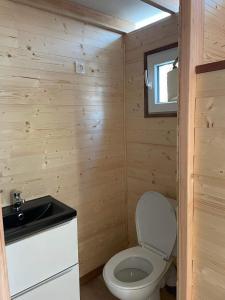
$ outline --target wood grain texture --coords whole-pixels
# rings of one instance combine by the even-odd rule
[[[8,300],[10,299],[9,292],[8,278],[7,269],[6,257],[5,250],[4,231],[3,228],[2,213],[1,196],[1,192],[0,195],[0,299],[3,300]]]
[[[225,96],[224,82],[225,78],[225,70],[218,71],[197,75],[197,91],[195,121],[195,140],[194,189],[194,238],[193,261],[193,300],[220,300],[224,299],[225,291],[225,257],[224,253],[225,243],[225,177],[224,150],[225,124],[224,120],[225,108],[224,102]]]
[[[135,29],[135,24],[118,18],[113,16],[107,15],[95,10],[79,4],[74,2],[70,0],[39,0],[35,1],[25,0],[9,0],[14,2],[26,5],[46,11],[54,13],[59,15],[68,17],[94,25],[111,30],[121,33],[129,32]]]
[[[224,49],[225,40],[224,30],[225,24],[225,0],[205,0],[205,17],[204,40],[204,63],[211,62],[222,60],[225,58],[225,47]]]
[[[194,141],[195,143],[194,128],[195,100],[196,94],[196,79],[195,68],[197,64],[201,63],[203,55],[203,41],[204,19],[203,15],[204,9],[204,1],[200,1],[190,0],[191,1],[181,0],[180,25],[180,79],[179,102],[179,116],[178,120],[179,136],[179,161],[178,168],[179,190],[179,232],[178,271],[178,300],[188,300],[192,299],[192,278],[193,272],[192,268],[193,230],[193,204],[194,200],[193,187],[194,151]]]
[[[130,245],[136,244],[136,235],[134,214],[139,197],[145,192],[151,190],[157,191],[176,199],[176,179],[177,135],[177,118],[144,118],[144,53],[151,50],[176,42],[178,38],[177,25],[177,16],[174,16],[138,31],[131,33],[126,36],[126,110],[127,152],[127,163],[128,223],[129,241]]]
[[[78,210],[79,246],[81,277],[105,263],[109,258],[127,245],[126,205],[125,198],[124,105],[123,96],[123,77],[124,45],[121,35],[67,18],[5,0],[0,0],[0,166],[0,189],[3,189],[3,205],[9,204],[9,193],[11,189],[21,189],[26,200],[49,194]],[[75,74],[73,63],[77,60],[84,61],[86,68],[86,75]]]
[[[184,99],[184,110],[180,105],[180,119],[179,126],[181,133],[181,138],[185,137],[184,130],[189,127],[189,135],[192,142],[188,142],[183,148],[179,145],[180,152],[184,154],[186,149],[188,149],[189,162],[181,159],[179,164],[187,170],[190,165],[189,174],[190,196],[186,198],[179,196],[183,212],[179,214],[182,221],[180,233],[181,238],[189,235],[189,241],[181,245],[187,245],[179,255],[180,262],[179,267],[179,278],[184,278],[184,263],[188,267],[187,280],[182,280],[183,286],[179,284],[179,299],[185,299],[182,294],[186,285],[186,292],[192,294],[186,299],[203,300],[225,299],[223,263],[224,257],[220,254],[223,247],[221,242],[225,238],[220,234],[224,225],[219,218],[224,217],[223,200],[223,182],[218,178],[223,172],[223,159],[219,147],[223,147],[223,137],[224,116],[223,105],[225,93],[224,88],[224,76],[221,76],[221,71],[197,75],[197,98],[196,102],[196,78],[193,70],[196,65],[204,63],[214,63],[210,65],[201,65],[196,72],[214,71],[223,67],[221,63],[216,61],[224,60],[225,56],[224,43],[225,0],[208,0],[202,1],[201,14],[196,7],[201,1],[193,1],[193,11],[189,10],[185,7],[191,3],[185,0],[181,2],[181,22],[184,21],[184,16],[189,14],[190,24],[194,23],[191,29],[189,25],[185,24],[181,38],[190,33],[191,38],[181,50],[190,49],[186,53],[190,58],[192,68],[189,81],[184,77],[183,85],[187,85],[185,94],[192,93],[190,100]],[[189,115],[185,103],[193,106]],[[188,223],[185,230],[185,222],[184,213],[186,213]],[[180,184],[180,192],[184,192],[185,188]],[[182,259],[184,253],[188,261]],[[180,178],[186,173],[181,171]],[[187,65],[181,63],[181,68]],[[213,127],[217,124],[217,130]],[[190,41],[195,41],[192,45]],[[185,52],[181,52],[182,57]],[[182,2],[184,9],[182,11]],[[184,206],[188,204],[189,208]]]
[[[225,7],[225,0],[205,0],[204,52],[203,59],[204,63],[212,63],[199,66],[197,72],[203,73],[197,75],[197,96],[195,108],[195,136],[194,165],[194,203],[193,254],[193,300],[217,300],[224,299],[225,291],[224,278],[225,280],[224,263],[225,259],[224,254],[224,227],[225,205],[224,180],[223,176],[224,170],[224,131],[225,127],[224,118],[224,103],[225,91],[224,86],[225,74],[223,61],[225,57],[224,43]]]

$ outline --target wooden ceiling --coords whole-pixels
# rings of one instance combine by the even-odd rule
[[[144,2],[149,4],[153,6],[169,13],[178,13],[179,9],[179,0],[141,0]]]
[[[162,10],[169,13],[178,13],[179,9],[179,0],[140,0]]]
[[[76,3],[72,0],[38,0],[34,1],[26,0],[11,0],[11,1],[32,7],[38,8],[49,12],[53,12],[57,14],[62,15],[76,19],[91,24],[111,30],[120,33],[127,33],[131,31],[135,30],[135,24],[121,19],[117,17],[101,13],[102,12],[87,7]],[[177,13],[179,9],[179,0],[140,0],[162,10],[171,13]]]
[[[104,14],[100,12],[76,3],[71,0],[38,0],[34,1],[26,0],[10,0],[13,2],[39,9],[49,12],[52,12],[59,15],[65,16],[94,25],[114,31],[120,33],[126,33],[134,30],[134,24],[109,15]]]

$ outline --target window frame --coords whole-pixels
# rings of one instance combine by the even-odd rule
[[[177,115],[177,111],[167,111],[153,112],[149,112],[149,95],[148,91],[149,89],[146,84],[144,78],[144,116],[145,118],[156,117],[176,117]],[[178,48],[178,42],[177,42],[152,50],[149,51],[144,53],[144,71],[145,73],[147,69],[148,71],[148,58],[150,55],[175,48]]]

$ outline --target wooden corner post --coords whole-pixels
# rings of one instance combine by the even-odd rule
[[[203,59],[204,25],[204,0],[181,0],[180,7],[180,31],[179,35],[180,57],[180,85],[178,127],[179,125],[179,157],[178,161],[179,187],[179,225],[178,276],[178,300],[192,300],[192,240],[193,232],[192,228],[193,214],[193,176],[194,154],[194,120],[195,108],[196,86],[196,76],[195,69],[196,65],[201,64]]]

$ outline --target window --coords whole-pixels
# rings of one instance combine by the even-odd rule
[[[177,60],[178,52],[177,43],[168,46],[145,53],[145,117],[168,116],[176,116],[177,109],[178,93],[178,73],[177,69],[178,65]]]
[[[168,72],[172,71],[173,69],[173,62],[165,62],[167,63],[160,64],[155,66],[155,73],[154,75],[156,79],[155,82],[155,103],[159,104],[162,103],[168,103],[168,95],[167,82],[167,78]]]

